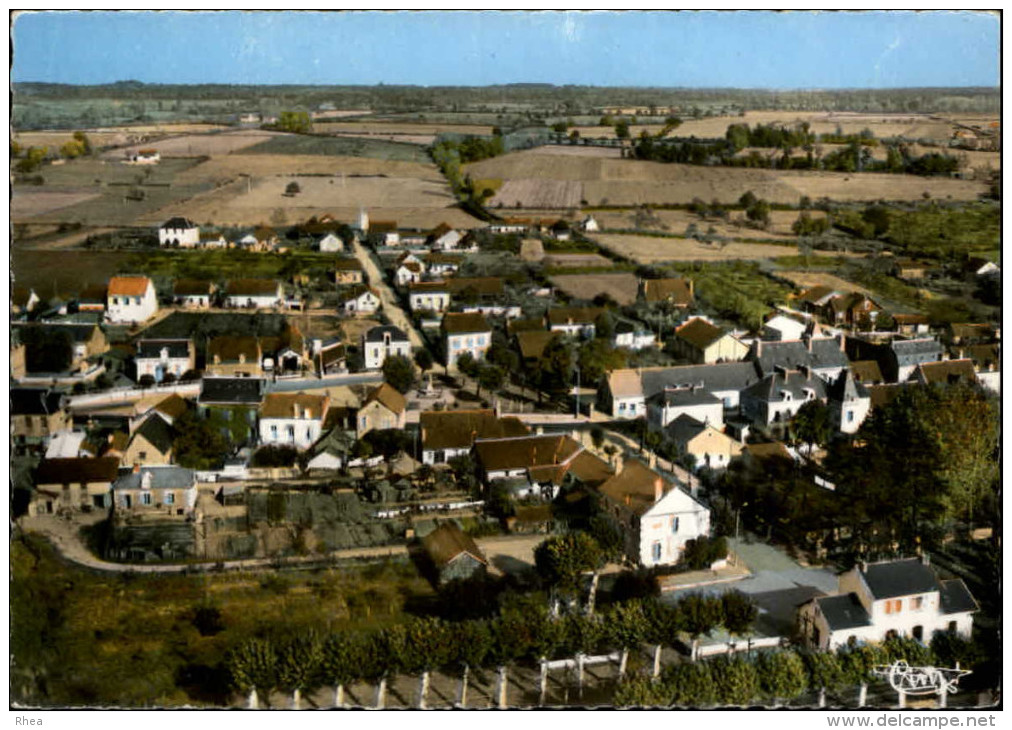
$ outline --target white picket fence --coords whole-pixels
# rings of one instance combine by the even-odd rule
[[[697,649],[695,657],[699,658],[759,649],[767,649],[781,647],[785,641],[783,637],[759,637],[741,641],[704,645],[700,645]]]

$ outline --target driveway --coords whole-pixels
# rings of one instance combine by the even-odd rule
[[[386,282],[383,274],[367,250],[357,241],[353,241],[352,246],[354,254],[361,263],[371,285],[378,293],[382,302],[383,310],[392,323],[404,331],[408,336],[412,346],[417,348],[424,347],[424,341],[409,318],[401,308],[397,298]]]

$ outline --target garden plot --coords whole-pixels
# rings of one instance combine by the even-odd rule
[[[797,254],[797,247],[760,243],[706,243],[692,239],[687,239],[617,234],[596,234],[593,239],[614,253],[644,264],[668,261],[696,261],[711,262],[737,260],[761,260]],[[813,255],[837,257],[840,253],[815,251]]]
[[[600,294],[608,295],[621,306],[626,306],[632,304],[636,301],[638,289],[638,281],[633,273],[614,273],[612,274],[589,274],[552,276],[549,281],[556,287],[574,299],[590,301]]]

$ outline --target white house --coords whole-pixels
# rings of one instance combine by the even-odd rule
[[[476,439],[473,452],[483,481],[487,488],[494,481],[509,480],[512,494],[517,497],[539,497],[545,499],[554,499],[560,491],[563,479],[576,460],[586,450],[579,442],[567,435],[543,434],[498,438]]]
[[[372,221],[368,230],[370,234],[378,238],[379,245],[384,246],[398,246],[400,243],[400,235],[397,227],[397,223],[392,221]]]
[[[339,309],[348,315],[373,314],[379,309],[381,301],[377,291],[369,287],[361,286],[355,286],[342,293],[339,300]]]
[[[209,231],[200,233],[200,248],[228,248],[228,242],[222,233]]]
[[[741,396],[741,413],[755,423],[767,425],[777,422],[785,422],[793,418],[806,402],[815,401],[826,402],[826,394],[827,384],[820,378],[809,373],[784,370],[776,372],[742,391]]]
[[[827,388],[828,402],[835,427],[843,433],[852,434],[856,432],[867,417],[871,408],[871,397],[864,385],[856,380],[852,372],[849,369]]]
[[[631,459],[617,462],[616,474],[600,485],[599,492],[602,497],[602,508],[624,533],[626,554],[640,565],[647,567],[679,563],[686,541],[710,534],[710,513],[708,509],[662,476],[639,461]]]
[[[320,438],[329,405],[329,396],[300,393],[270,393],[265,396],[259,412],[259,433],[261,444],[291,445],[300,450],[309,448]]]
[[[444,316],[441,326],[444,334],[444,339],[447,367],[455,367],[461,355],[468,351],[476,360],[482,360],[491,344],[492,334],[491,327],[483,315],[474,313],[449,313]]]
[[[411,358],[411,346],[409,338],[403,331],[396,327],[387,325],[374,327],[367,331],[362,338],[362,349],[365,367],[368,370],[380,369],[388,356],[400,355]]]
[[[810,646],[824,650],[833,650],[851,640],[878,642],[893,636],[908,637],[928,643],[936,632],[949,632],[968,639],[972,633],[973,615],[978,609],[978,604],[961,579],[940,580],[926,559],[911,558],[868,564],[862,563],[838,576],[838,595],[817,597],[801,605],[798,610],[798,630]]]
[[[428,273],[433,276],[439,276],[452,275],[458,271],[463,260],[461,254],[449,254],[441,252],[434,252],[425,256],[421,262],[425,266]]]
[[[724,406],[722,400],[700,386],[685,388],[667,388],[647,400],[647,413],[649,426],[656,430],[665,428],[673,421],[683,415],[689,416],[702,423],[721,429],[724,425]]]
[[[780,341],[800,340],[805,332],[807,324],[796,319],[780,314],[778,314],[766,321],[762,330],[762,337],[769,340]]]
[[[320,252],[344,252],[344,243],[342,239],[334,233],[330,232],[323,236],[318,241],[318,248]]]
[[[153,282],[148,277],[140,276],[115,276],[110,279],[107,294],[106,319],[114,323],[137,323],[146,321],[158,311],[158,306]]]
[[[173,298],[176,303],[187,308],[206,308],[210,307],[214,286],[211,282],[196,280],[176,280],[173,285]]]
[[[599,390],[599,406],[614,418],[633,419],[646,415],[646,400],[668,389],[701,388],[722,401],[725,411],[738,409],[742,390],[760,379],[754,362],[727,362],[712,364],[613,370],[606,378]]]
[[[200,245],[200,231],[199,226],[186,218],[180,217],[173,217],[161,225],[159,229],[159,246],[186,247],[196,247]]]
[[[172,374],[177,379],[185,373],[195,368],[195,357],[193,341],[186,339],[144,339],[137,342],[135,358],[138,379],[146,375],[152,376],[156,382],[160,383],[167,375]]]
[[[133,154],[128,153],[128,157],[127,162],[133,164],[157,164],[160,160],[160,154],[157,149],[149,148],[144,149],[139,149]]]
[[[269,279],[237,279],[228,281],[225,288],[226,302],[228,306],[238,308],[268,309],[281,307],[284,302],[284,289],[282,283]]]
[[[598,232],[600,229],[598,222],[589,214],[580,224],[581,229],[585,232]]]
[[[442,223],[429,234],[429,242],[433,251],[445,251],[457,248],[462,238],[460,233],[445,223]]]
[[[637,351],[646,348],[656,346],[656,335],[652,332],[640,328],[630,322],[620,321],[615,327],[615,333],[612,341],[613,347],[619,347]]]
[[[546,315],[548,330],[555,332],[561,332],[569,335],[593,338],[596,332],[595,320],[604,312],[604,308],[592,307],[561,307],[549,309]]]
[[[116,511],[131,513],[162,513],[168,515],[186,515],[191,513],[195,507],[197,496],[196,475],[193,470],[176,466],[154,465],[140,467],[118,478],[112,485],[113,498]]]
[[[438,313],[444,312],[450,305],[451,298],[448,286],[443,282],[421,282],[409,285],[409,306],[412,312],[430,311]]]
[[[397,285],[402,287],[414,283],[420,282],[425,271],[424,267],[420,262],[414,261],[405,261],[398,266],[394,273],[394,279]]]

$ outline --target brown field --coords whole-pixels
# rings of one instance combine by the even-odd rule
[[[85,192],[39,192],[24,188],[17,188],[14,193],[10,208],[11,219],[23,219],[30,218],[74,205],[100,197],[99,193]]]
[[[425,146],[432,145],[435,141],[437,135],[398,134],[376,133],[349,133],[338,133],[330,136],[353,139],[365,139],[380,140]]]
[[[94,147],[120,146],[128,144],[142,135],[184,134],[210,132],[229,128],[222,125],[204,124],[168,124],[164,125],[149,125],[133,127],[106,127],[90,130],[84,130]],[[74,132],[53,130],[51,131],[26,131],[14,133],[14,138],[24,146],[47,146],[55,149],[71,139]]]
[[[623,151],[619,148],[588,146],[560,145],[547,145],[538,150],[544,154],[577,157],[605,158],[620,159]]]
[[[643,229],[682,235],[691,224],[695,224],[698,231],[705,235],[712,227],[715,235],[745,240],[779,239],[792,242],[797,238],[790,228],[798,217],[799,213],[795,211],[783,211],[775,210],[770,212],[771,224],[767,230],[758,230],[735,224],[735,222],[744,222],[744,214],[740,211],[731,212],[729,222],[714,218],[702,218],[687,210],[653,210],[652,215],[662,223],[660,227],[654,226]],[[636,212],[632,210],[601,210],[592,212],[594,217],[602,228],[632,230],[636,225]],[[812,218],[826,217],[824,211],[808,211]]]
[[[568,253],[548,252],[541,261],[545,267],[566,268],[582,268],[586,267],[611,268],[615,265],[612,260],[595,253]]]
[[[869,173],[856,174],[708,167],[579,156],[564,157],[535,150],[527,150],[468,165],[465,171],[474,177],[503,179],[505,183],[497,198],[490,201],[493,209],[501,200],[506,207],[519,201],[524,206],[546,205],[546,200],[532,201],[531,196],[504,196],[512,181],[524,182],[520,190],[538,191],[537,182],[548,193],[563,189],[543,183],[550,181],[583,182],[582,198],[591,206],[613,205],[628,206],[647,204],[687,204],[694,198],[733,204],[748,190],[772,203],[795,204],[804,194],[814,199],[825,196],[841,201],[890,200],[920,199],[925,191],[933,198],[964,200],[975,198],[986,189],[982,182]],[[558,203],[565,208],[571,203]]]
[[[578,208],[582,199],[582,186],[580,182],[545,179],[528,178],[507,180],[486,205],[490,208],[514,208],[518,207],[543,208]]]
[[[313,155],[234,154],[214,158],[188,169],[177,176],[176,181],[180,183],[219,183],[232,180],[241,175],[260,177],[298,175],[381,175],[400,178],[415,178],[426,181],[443,181],[444,179],[434,164],[427,164],[374,158]]]
[[[433,136],[443,133],[451,133],[477,135],[491,135],[493,127],[484,125],[442,124],[385,122],[379,121],[343,121],[341,122],[318,122],[313,124],[313,131],[317,133],[330,134],[356,133],[374,135],[380,134],[391,135],[420,135]]]
[[[162,157],[176,157],[211,156],[224,155],[256,145],[278,135],[277,133],[250,130],[216,134],[196,135],[191,134],[138,144],[104,153],[103,158],[114,160],[119,159],[140,149],[150,148],[158,150]]]
[[[827,286],[842,292],[854,291],[872,298],[873,292],[859,285],[841,278],[835,275],[823,272],[797,271],[778,271],[776,276],[789,280],[802,290],[817,286]]]
[[[667,261],[701,261],[710,262],[734,260],[760,260],[785,256],[797,255],[797,248],[793,246],[759,243],[731,243],[723,245],[703,243],[695,240],[618,234],[594,234],[594,240],[610,250],[636,262],[645,264]],[[837,257],[840,253],[815,251],[814,255]]]
[[[574,299],[593,300],[598,294],[607,294],[619,304],[623,306],[635,303],[638,289],[638,281],[633,273],[616,273],[614,274],[591,274],[554,276],[550,278],[552,284]]]

